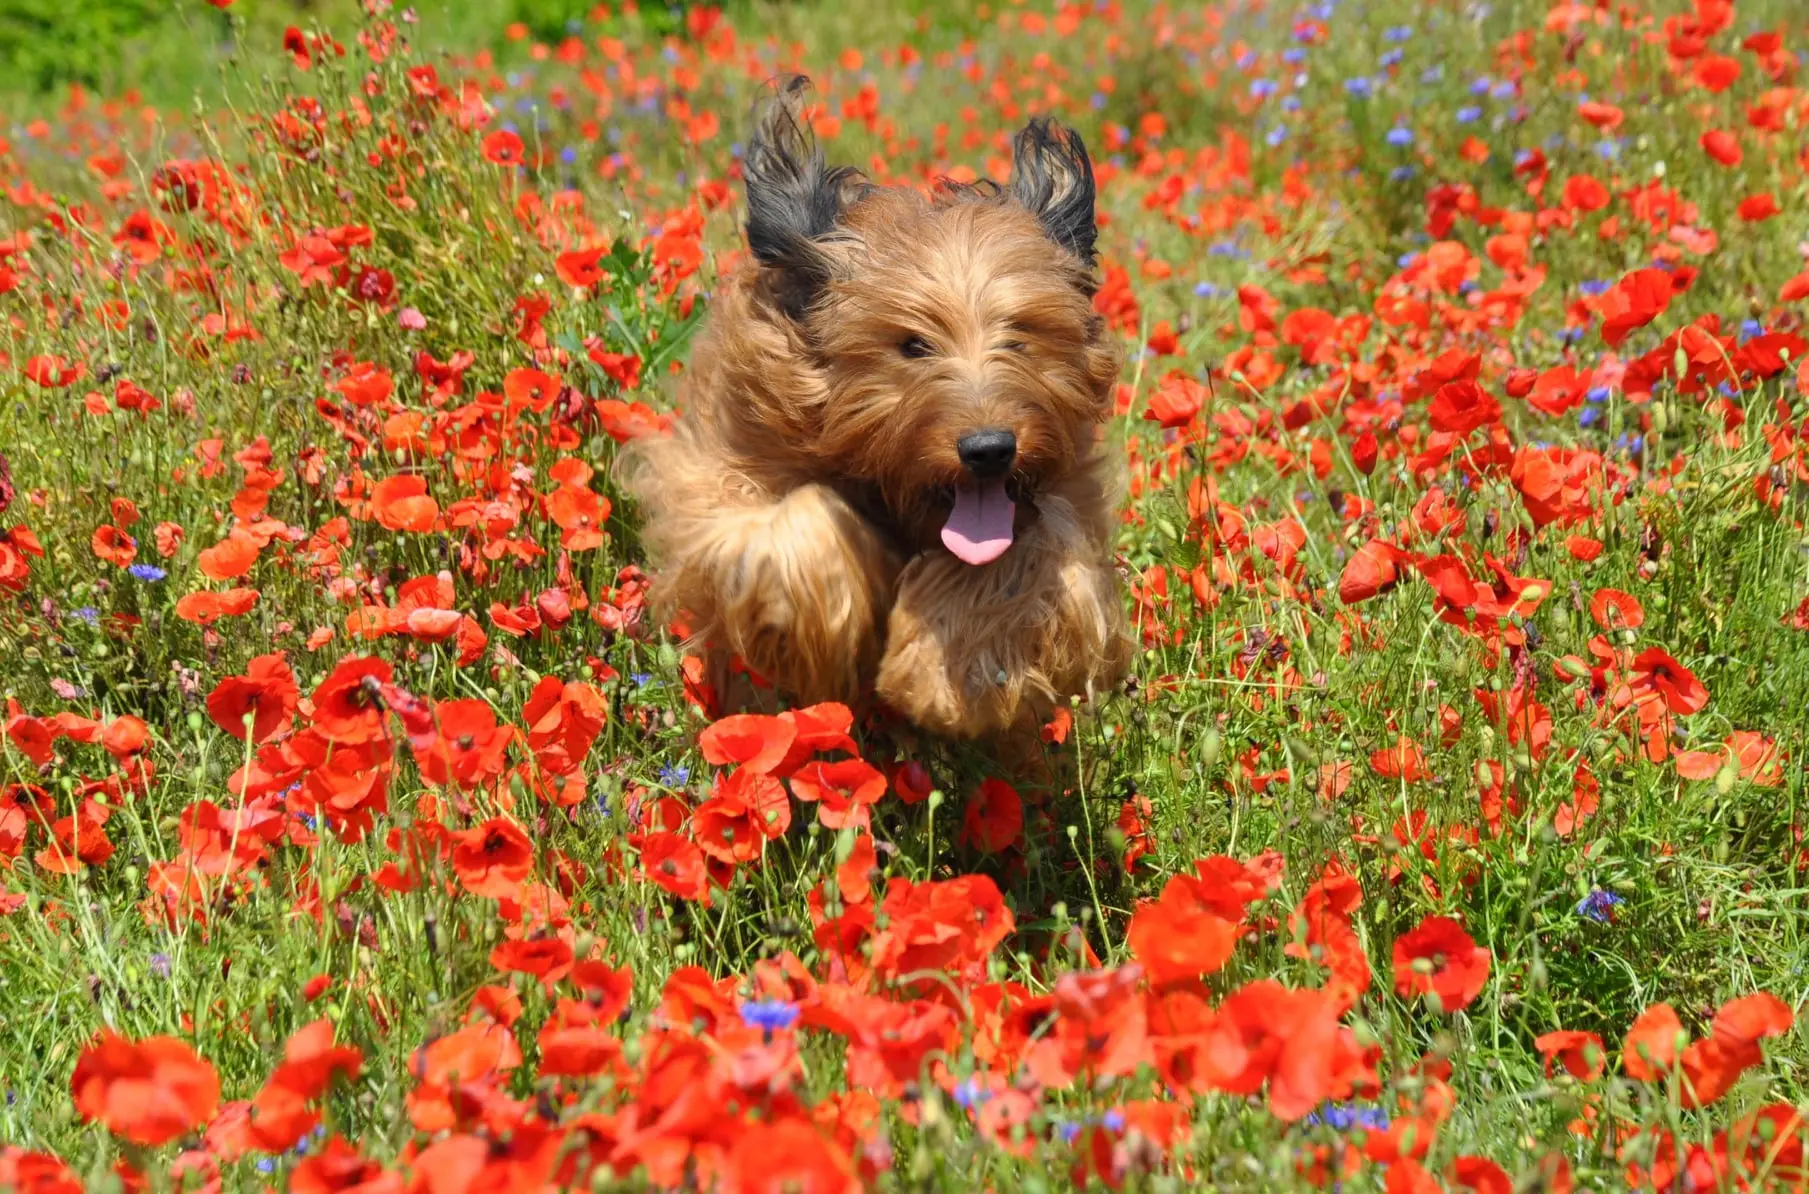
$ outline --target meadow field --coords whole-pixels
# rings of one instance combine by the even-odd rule
[[[42,45],[0,133],[0,1191],[856,1191],[1712,1191],[1809,1187],[1809,1035],[1793,1024],[1809,988],[1809,362],[1809,18],[1796,0],[1245,0],[557,6],[171,0],[133,59],[72,84]],[[738,715],[648,596],[635,510],[611,471],[621,445],[684,419],[674,389],[715,284],[743,255],[738,160],[759,86],[793,70],[816,80],[810,125],[831,156],[901,187],[1006,176],[1011,133],[1047,113],[1082,132],[1100,179],[1100,311],[1127,348],[1109,436],[1129,478],[1117,553],[1140,648],[1131,680],[1045,725],[1046,767],[1007,769],[984,745],[939,743],[869,704]]]

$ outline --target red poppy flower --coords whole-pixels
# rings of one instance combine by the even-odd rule
[[[1718,93],[1727,89],[1741,76],[1742,69],[1738,60],[1723,55],[1707,54],[1697,60],[1694,71],[1696,81],[1708,91]]]
[[[439,506],[427,493],[427,481],[416,475],[403,474],[388,477],[378,483],[372,492],[371,508],[379,524],[389,530],[422,533],[432,530],[439,513]]]
[[[1209,397],[1206,387],[1193,378],[1176,370],[1163,378],[1150,398],[1144,419],[1158,423],[1165,428],[1183,428],[1196,418]]]
[[[1543,1034],[1534,1041],[1535,1047],[1545,1059],[1545,1074],[1551,1076],[1554,1062],[1561,1064],[1568,1073],[1581,1080],[1588,1081],[1600,1076],[1606,1065],[1606,1053],[1601,1038],[1593,1032],[1562,1030]]]
[[[235,528],[225,540],[201,551],[196,560],[201,572],[210,579],[220,581],[235,579],[248,573],[258,558],[261,548],[259,541],[245,531]]]
[[[1243,903],[1234,899],[1229,904],[1211,899],[1201,880],[1191,875],[1177,875],[1169,879],[1158,899],[1139,902],[1129,925],[1126,938],[1133,955],[1142,966],[1152,986],[1160,988],[1173,983],[1190,982],[1219,970],[1231,957],[1242,928]]]
[[[1636,629],[1644,624],[1644,613],[1642,604],[1633,595],[1611,588],[1600,588],[1592,595],[1589,605],[1591,616],[1605,630]]]
[[[608,717],[608,706],[599,690],[593,685],[578,681],[564,682],[553,676],[545,676],[536,684],[523,708],[522,717],[527,726],[528,746],[536,752],[541,765],[563,773],[581,763]]]
[[[13,1146],[0,1146],[0,1189],[16,1191],[20,1194],[84,1194],[86,1186],[73,1169],[55,1155],[45,1152],[29,1152]]]
[[[242,741],[247,738],[249,717],[249,738],[254,743],[263,743],[289,725],[299,701],[299,692],[293,672],[281,654],[256,656],[249,662],[244,675],[224,678],[211,692],[206,702],[210,718],[223,730]]]
[[[1473,1191],[1477,1194],[1512,1194],[1514,1187],[1512,1180],[1500,1165],[1486,1158],[1478,1156],[1460,1156],[1452,1164],[1450,1174],[1451,1181],[1459,1189]]]
[[[548,990],[569,973],[574,957],[573,946],[558,937],[549,936],[529,939],[510,939],[499,943],[489,954],[489,963],[499,971],[528,974],[538,978]]]
[[[1391,544],[1373,539],[1366,542],[1353,554],[1340,579],[1339,599],[1346,604],[1356,604],[1388,591],[1398,584],[1403,553]]]
[[[791,776],[790,782],[792,793],[801,801],[818,804],[817,818],[824,827],[837,830],[850,826],[866,829],[870,822],[868,808],[884,795],[887,783],[884,774],[862,759],[852,758],[833,763],[817,762],[807,764]]]
[[[700,850],[726,864],[749,863],[760,856],[766,842],[782,835],[791,824],[790,800],[779,781],[744,767],[718,782],[714,795],[695,810],[692,818],[693,834]]]
[[[535,413],[544,413],[557,397],[562,387],[559,379],[538,369],[519,368],[510,371],[504,378],[504,393],[512,409],[524,408]]]
[[[695,843],[677,833],[664,831],[645,835],[638,843],[642,871],[648,879],[679,898],[710,904],[709,878],[702,854]]]
[[[122,568],[129,567],[136,558],[137,545],[135,540],[118,526],[104,525],[94,531],[90,543],[92,554],[98,559]]]
[[[380,690],[392,680],[392,668],[386,661],[372,657],[354,657],[343,660],[312,693],[312,727],[324,740],[344,746],[361,746],[385,737],[385,711]]]
[[[177,602],[175,612],[180,619],[207,627],[223,617],[239,616],[250,611],[259,598],[259,590],[247,588],[233,588],[222,592],[200,591],[187,594]]]
[[[1568,179],[1563,188],[1562,198],[1564,206],[1573,210],[1585,212],[1594,212],[1606,207],[1612,196],[1606,186],[1592,176],[1579,174]]]
[[[1448,382],[1439,387],[1425,413],[1433,425],[1433,431],[1446,431],[1457,436],[1466,436],[1477,429],[1501,421],[1501,403],[1475,382]]]
[[[602,268],[600,259],[608,250],[607,245],[593,248],[559,253],[555,259],[555,271],[560,280],[570,287],[583,288],[593,286],[607,276],[607,272]]]
[[[1737,134],[1724,130],[1710,130],[1703,133],[1700,142],[1702,149],[1718,163],[1730,167],[1739,165],[1743,157],[1743,153]]]
[[[879,910],[886,919],[886,927],[874,934],[871,957],[876,971],[890,975],[941,972],[955,978],[978,977],[990,952],[1015,930],[1015,920],[995,883],[988,876],[972,874],[945,881],[915,883],[898,876],[889,881]]]
[[[1630,678],[1634,686],[1656,692],[1662,697],[1666,706],[1674,715],[1685,716],[1699,711],[1706,706],[1709,696],[1707,689],[1690,670],[1661,648],[1650,647],[1634,658]]]
[[[562,529],[561,546],[571,551],[591,550],[602,546],[605,541],[603,528],[611,513],[611,505],[607,498],[585,486],[560,485],[547,499],[547,515]]]
[[[1409,782],[1418,782],[1432,777],[1426,764],[1424,752],[1417,744],[1405,735],[1400,735],[1394,745],[1372,753],[1369,760],[1371,768],[1376,774],[1388,778],[1396,778]]]
[[[288,1188],[290,1194],[401,1194],[406,1187],[402,1174],[387,1171],[379,1162],[366,1158],[340,1136],[334,1134],[323,1148],[297,1164],[289,1177]]]
[[[514,897],[533,868],[533,846],[525,832],[513,820],[497,817],[465,831],[453,835],[452,865],[461,883],[473,894],[497,899]]]
[[[972,847],[985,854],[1001,853],[1017,843],[1023,832],[1024,816],[1022,801],[1016,790],[999,778],[990,778],[982,782],[976,793],[966,802],[958,844]]]
[[[1645,268],[1631,272],[1618,281],[1600,300],[1600,310],[1603,318],[1602,335],[1604,341],[1610,348],[1618,348],[1632,332],[1649,324],[1665,311],[1676,293],[1671,275],[1662,269]]]
[[[134,1042],[105,1028],[82,1051],[70,1081],[76,1109],[84,1120],[101,1122],[113,1134],[135,1144],[151,1147],[163,1145],[207,1123],[219,1105],[220,1084],[213,1067],[187,1044],[172,1037],[157,1036]]]
[[[706,761],[715,766],[738,764],[745,769],[759,773],[772,772],[786,759],[797,733],[796,724],[784,717],[754,714],[737,714],[720,719],[704,729],[699,736],[699,746]]]
[[[1767,191],[1746,197],[1738,204],[1737,213],[1742,220],[1751,223],[1763,222],[1780,213],[1780,208],[1772,194]]]
[[[1478,946],[1458,922],[1445,916],[1428,916],[1412,931],[1396,939],[1392,950],[1396,993],[1403,996],[1432,994],[1438,998],[1440,1011],[1453,1012],[1469,1005],[1481,991],[1490,973],[1491,953],[1486,947]]]
[[[498,727],[494,711],[487,701],[475,698],[441,702],[435,708],[437,734],[431,747],[415,753],[424,778],[437,785],[455,784],[467,789],[475,788],[500,777],[507,764],[506,749],[515,736],[511,727]]]
[[[633,353],[623,354],[609,352],[599,347],[592,347],[587,356],[624,391],[637,389],[641,383],[642,358]]]
[[[862,1184],[846,1152],[809,1121],[794,1117],[772,1122],[755,1121],[742,1129],[727,1159],[722,1194],[859,1194]]]
[[[525,147],[521,137],[516,133],[507,129],[494,131],[484,136],[481,147],[484,158],[494,164],[506,166],[518,166],[524,163]]]
[[[1271,1114],[1286,1122],[1296,1122],[1329,1098],[1346,1097],[1366,1069],[1351,1031],[1338,1023],[1340,1004],[1324,990],[1293,990],[1271,980],[1260,980],[1244,986],[1225,999],[1205,1030],[1205,1041],[1200,1056],[1207,1086],[1230,1094],[1253,1095],[1268,1083]]]

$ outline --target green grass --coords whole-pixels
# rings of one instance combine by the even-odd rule
[[[155,122],[19,99],[50,123],[8,133],[17,284],[1,301],[0,444],[19,492],[0,526],[28,526],[45,547],[16,592],[0,592],[0,690],[23,714],[143,718],[144,783],[109,794],[92,783],[120,772],[101,746],[64,739],[43,767],[0,738],[0,1141],[54,1152],[97,1188],[122,1155],[162,1182],[179,1147],[129,1145],[81,1119],[69,1089],[77,1059],[102,1025],[133,1039],[175,1034],[212,1065],[227,1099],[254,1098],[299,1027],[322,1015],[363,1054],[363,1072],[324,1099],[325,1126],[388,1164],[424,1143],[408,1114],[418,1049],[458,1029],[489,985],[521,998],[523,1063],[496,1090],[562,1121],[649,1100],[646,1071],[669,1043],[655,1014],[669,976],[685,965],[740,982],[790,952],[827,982],[809,899],[854,845],[796,803],[793,826],[706,905],[676,899],[645,879],[631,839],[633,810],[668,792],[699,800],[710,783],[679,651],[660,627],[605,628],[588,613],[524,639],[500,632],[492,615],[562,584],[596,607],[639,562],[634,512],[608,479],[616,444],[597,420],[541,413],[459,438],[448,417],[534,360],[516,300],[549,299],[540,364],[592,397],[672,403],[671,367],[738,238],[736,207],[698,198],[729,162],[760,78],[800,64],[822,80],[834,111],[870,78],[882,98],[871,130],[853,114],[827,139],[836,156],[900,178],[962,165],[983,171],[1001,136],[1052,101],[1093,146],[1103,171],[1104,261],[1127,270],[1130,415],[1111,427],[1137,486],[1118,548],[1146,594],[1159,572],[1167,594],[1137,604],[1144,636],[1134,681],[1078,717],[1056,760],[1070,790],[1038,793],[1006,858],[958,843],[986,750],[861,729],[863,753],[920,760],[939,794],[921,805],[890,795],[873,811],[885,875],[928,883],[980,872],[998,881],[1020,930],[984,962],[985,976],[1043,994],[1080,966],[1083,943],[1112,967],[1129,962],[1128,923],[1138,904],[1199,859],[1278,852],[1285,865],[1229,960],[1200,989],[1214,1005],[1241,985],[1321,986],[1326,971],[1289,949],[1288,914],[1333,859],[1360,880],[1353,921],[1376,979],[1343,1022],[1376,1050],[1380,1090],[1360,1101],[1400,1117],[1421,1104],[1423,1057],[1450,1061],[1453,1098],[1425,1166],[1441,1175],[1458,1155],[1482,1155],[1534,1183],[1539,1157],[1562,1155],[1581,1189],[1627,1181],[1618,1131],[1658,1126],[1707,1143],[1742,1111],[1804,1097],[1800,1034],[1773,1041],[1724,1103],[1686,1111],[1673,1087],[1626,1078],[1618,1059],[1632,1020],[1668,1001],[1701,1036],[1727,999],[1767,990],[1796,1007],[1809,961],[1799,840],[1809,638],[1790,624],[1809,590],[1800,482],[1773,510],[1754,496],[1776,473],[1764,429],[1802,422],[1795,365],[1716,407],[1667,383],[1636,404],[1616,382],[1587,426],[1503,396],[1511,367],[1592,369],[1608,359],[1598,321],[1561,337],[1587,282],[1613,283],[1670,242],[1624,194],[1654,177],[1697,207],[1720,241],[1689,291],[1619,350],[1622,360],[1702,314],[1787,330],[1801,313],[1774,298],[1799,270],[1803,174],[1780,135],[1745,136],[1746,160],[1725,170],[1696,141],[1706,127],[1738,127],[1768,85],[1737,40],[1761,27],[1800,43],[1801,17],[1782,0],[1743,6],[1717,50],[1744,57],[1735,88],[1690,90],[1643,28],[1589,26],[1574,54],[1538,7],[1502,3],[1481,17],[1387,1],[1339,10],[1332,32],[1289,62],[1302,12],[1232,6],[1159,17],[1144,5],[1068,33],[952,6],[934,16],[797,3],[736,8],[716,57],[665,16],[612,14],[588,26],[582,63],[497,36],[518,11],[500,3],[420,7],[421,50],[373,64],[357,42],[351,5],[310,12],[349,52],[299,73],[280,50],[282,8],[233,7],[234,49],[192,51],[225,18],[201,4],[177,6],[100,77],[108,94],[157,80]],[[542,677],[596,681],[610,714],[583,759],[583,796],[570,809],[516,778],[449,801],[397,739],[385,808],[361,838],[318,831],[281,783],[268,801],[292,836],[166,919],[150,881],[182,848],[184,810],[241,803],[233,780],[253,752],[217,727],[205,697],[257,655],[287,654],[306,697],[344,657],[375,654],[409,692],[432,701],[481,699],[513,726]],[[375,881],[407,858],[391,836],[519,820],[574,951],[633,971],[631,1012],[619,1030],[632,1080],[536,1077],[538,1030],[568,988],[503,973],[490,955],[514,928],[509,910],[463,889],[449,859],[392,893]],[[1590,172],[1613,184],[1609,209],[1542,230],[1528,253],[1546,277],[1511,324],[1465,326],[1457,292],[1421,330],[1368,324],[1335,368],[1303,361],[1297,344],[1269,347],[1280,376],[1264,385],[1239,287],[1263,287],[1285,314],[1375,316],[1402,256],[1459,241],[1480,261],[1477,290],[1504,281],[1475,211],[1556,209],[1565,178]],[[1062,1128],[1162,1092],[1154,1070],[1036,1091],[1022,1157],[970,1125],[959,1082],[985,1069],[970,1036],[881,1113],[884,1189],[1081,1186]],[[1617,477],[1537,533],[1516,476],[1478,437],[1416,476],[1427,397],[1380,410],[1418,370],[1452,348],[1482,355],[1482,380],[1521,449],[1549,443],[1605,453]],[[1709,701],[1679,719],[1673,747],[1709,751],[1735,730],[1773,739],[1779,782],[1762,786],[1728,768],[1694,781],[1600,715],[1565,658],[1592,660],[1591,644],[1665,649],[1702,681]],[[1361,1149],[1361,1134],[1279,1122],[1256,1101],[1215,1092],[1187,1111],[1189,1134],[1130,1171],[1128,1188],[1300,1188],[1306,1149]],[[1371,538],[1474,557],[1482,552],[1550,594],[1494,645],[1438,617],[1432,590],[1414,571],[1378,598],[1343,602],[1339,581]],[[227,538],[248,469],[234,455],[263,441],[281,477],[263,507],[298,538],[259,553],[251,611],[208,629],[175,612],[182,595],[228,587],[202,576],[200,552]],[[1429,915],[1457,917],[1492,952],[1479,997],[1449,1015],[1393,993],[1391,945]],[[401,584],[445,569],[490,648],[458,667],[456,646],[392,637],[359,643],[346,627],[353,594],[392,603]],[[358,485],[413,472],[446,512],[461,498],[502,499],[522,516],[496,538],[546,550],[485,558],[481,535],[390,531],[361,514]],[[535,498],[561,455],[584,459],[614,506],[607,542],[560,572],[559,533]],[[472,82],[522,131],[533,169],[483,161],[477,133],[409,98],[411,66]],[[391,310],[351,302],[281,262],[300,232],[363,225],[351,260],[391,271]],[[410,447],[408,428],[324,402],[353,360],[390,370],[397,412],[443,432]],[[104,801],[112,854],[58,874],[40,854],[85,797]],[[1170,369],[1211,372],[1209,405],[1177,442],[1141,416]],[[854,1087],[840,1034],[802,1031],[795,1091],[804,1105]],[[1558,1028],[1599,1033],[1611,1054],[1607,1075],[1547,1078],[1533,1041]],[[224,162],[220,201],[166,211],[168,162]],[[137,561],[168,570],[160,582],[96,558],[90,539],[135,502]],[[588,295],[556,278],[557,253],[569,242],[616,243],[608,278]],[[415,354],[471,352],[462,394],[437,406],[420,393]],[[1488,708],[1518,688],[1550,717],[1549,744],[1536,751]],[[680,281],[655,259],[658,235],[696,215],[702,265]],[[135,210],[168,226],[154,261],[131,264],[113,234]],[[1602,587],[1633,593],[1646,613],[1637,630],[1602,631],[1588,609]],[[1580,93],[1625,108],[1617,160],[1575,113]],[[1424,749],[1430,777],[1382,775],[1369,761],[1405,734]],[[224,1185],[282,1184],[300,1162],[221,1160]],[[592,345],[644,358],[645,381],[626,394],[585,351]],[[162,403],[149,414],[83,410],[128,378]],[[1476,199],[1435,239],[1427,196],[1441,182]],[[1121,813],[1142,798],[1151,850],[1127,873]],[[1543,146],[1553,172],[1542,204],[1514,171],[1516,151]],[[1506,38],[1527,37],[1512,97],[1477,98],[1469,86],[1507,77]],[[81,364],[87,375],[67,389],[26,379],[40,354]],[[1479,767],[1512,785],[1498,835],[1484,821]],[[1451,526],[1412,530],[1435,484],[1457,509]],[[1735,214],[1748,194],[1769,190],[1786,215],[1747,225]],[[720,116],[721,132],[688,144],[678,103]],[[645,104],[598,52],[599,37],[620,38]],[[1299,547],[1278,563],[1259,531],[1297,520]],[[1599,809],[1565,819],[1584,766],[1599,784]],[[1361,431],[1379,431],[1388,455],[1359,471],[1352,450]],[[1177,358],[1139,357],[1161,323],[1176,331]],[[1594,890],[1621,900],[1606,924],[1579,905]],[[1217,510],[1189,512],[1192,484],[1216,486]],[[1345,1183],[1376,1190],[1390,1179],[1374,1161]],[[1324,796],[1319,772],[1348,764],[1348,787]],[[504,46],[501,66],[441,48]],[[110,192],[88,159],[118,155]],[[335,561],[319,534],[346,517]],[[183,527],[166,559],[153,527]],[[1567,534],[1600,539],[1583,563]]]

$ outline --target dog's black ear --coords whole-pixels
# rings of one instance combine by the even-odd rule
[[[796,319],[809,307],[829,280],[832,262],[821,245],[835,230],[847,203],[860,190],[861,175],[850,167],[830,168],[800,114],[811,81],[800,75],[774,81],[756,107],[751,135],[742,162],[748,204],[747,235],[752,254],[770,272],[774,295],[787,314]]]
[[[1090,160],[1081,138],[1072,130],[1041,117],[1031,120],[1014,140],[1014,166],[1008,189],[1011,198],[1038,216],[1050,238],[1089,265],[1094,262],[1097,231],[1095,211],[1095,183]]]

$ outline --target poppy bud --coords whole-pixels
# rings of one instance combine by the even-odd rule
[[[1539,376],[1538,370],[1519,368],[1509,372],[1504,381],[1504,387],[1507,394],[1515,398],[1525,398],[1532,390]]]
[[[1373,472],[1379,456],[1379,447],[1377,439],[1373,432],[1364,431],[1352,445],[1352,460],[1356,468],[1366,476]]]

